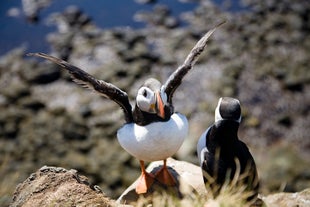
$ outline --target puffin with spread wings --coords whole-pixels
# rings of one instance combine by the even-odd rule
[[[204,49],[209,38],[221,23],[220,23],[204,35],[197,43],[191,51],[184,62],[168,79],[163,85],[157,80],[152,78],[148,79],[138,91],[136,98],[136,103],[133,111],[127,93],[110,83],[95,78],[81,69],[72,65],[65,61],[42,53],[29,53],[28,56],[35,56],[47,59],[59,65],[70,73],[74,81],[83,86],[94,90],[105,97],[117,103],[123,109],[126,123],[117,131],[117,137],[120,144],[126,151],[135,157],[140,161],[141,173],[136,186],[136,190],[137,194],[141,194],[146,193],[154,181],[154,179],[167,186],[172,186],[176,185],[176,181],[167,168],[166,163],[166,159],[176,153],[181,146],[188,132],[188,123],[186,117],[180,113],[174,112],[172,101],[173,94],[182,81],[184,77],[193,66]],[[156,161],[163,160],[163,167],[153,175],[145,170],[144,161]]]

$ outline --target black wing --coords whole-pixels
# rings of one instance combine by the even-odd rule
[[[243,176],[244,180],[244,182],[249,186],[247,187],[255,193],[257,193],[259,187],[259,180],[256,165],[253,157],[249,150],[249,149],[245,143],[239,140],[238,143],[238,151],[237,149],[238,154],[238,158],[240,162],[241,168],[241,173],[247,176]]]
[[[219,26],[225,23],[225,20],[217,25],[212,29],[205,34],[196,44],[187,57],[183,64],[177,68],[177,70],[172,73],[166,82],[164,86],[164,89],[168,97],[168,103],[172,104],[172,97],[174,92],[181,83],[183,78],[187,73],[188,71],[192,69],[193,66],[196,62],[199,56],[202,52],[207,44],[207,42],[209,38]]]
[[[125,114],[125,119],[127,123],[133,122],[132,109],[128,97],[127,93],[110,83],[108,83],[102,80],[98,80],[78,67],[72,65],[65,61],[55,57],[42,53],[29,53],[28,56],[35,56],[44,58],[53,62],[59,65],[70,73],[72,77],[74,82],[83,86],[84,87],[94,90],[103,96],[116,102],[123,110]]]

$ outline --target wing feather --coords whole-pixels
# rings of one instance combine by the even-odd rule
[[[218,27],[225,23],[225,21],[223,21],[215,26],[215,27],[207,32],[196,44],[190,52],[182,65],[177,68],[177,70],[172,73],[166,82],[164,86],[164,89],[167,95],[169,104],[172,104],[172,98],[173,94],[177,88],[181,83],[183,78],[193,66],[196,62],[199,56],[207,45],[207,42],[210,37],[215,31]]]
[[[57,64],[69,72],[74,82],[86,88],[91,89],[95,91],[101,95],[116,102],[123,110],[125,114],[125,119],[127,123],[133,122],[132,109],[128,97],[127,93],[123,91],[114,85],[106,82],[102,80],[98,80],[78,67],[72,65],[65,61],[55,57],[42,53],[29,53],[28,56],[34,56],[43,58],[51,61]]]

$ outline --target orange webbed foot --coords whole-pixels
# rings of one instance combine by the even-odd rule
[[[175,186],[177,183],[175,178],[174,177],[169,171],[166,165],[166,160],[164,160],[164,164],[162,168],[156,172],[155,177],[155,179],[159,181],[161,183],[167,186]]]
[[[144,162],[142,161],[140,161],[141,173],[140,177],[139,177],[137,182],[136,189],[135,189],[137,194],[142,194],[147,193],[148,190],[154,182],[155,176],[147,172],[146,171],[144,166]]]

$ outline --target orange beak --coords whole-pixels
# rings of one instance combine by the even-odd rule
[[[157,115],[164,119],[165,117],[165,115],[164,104],[159,92],[156,92],[156,107]]]

